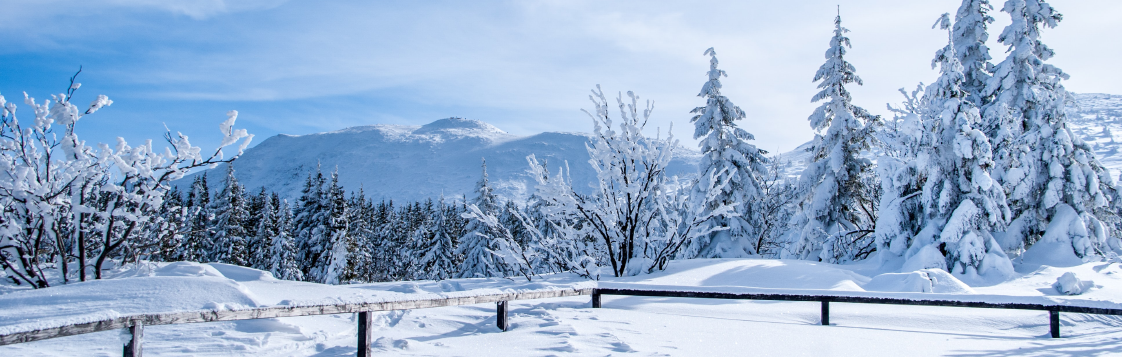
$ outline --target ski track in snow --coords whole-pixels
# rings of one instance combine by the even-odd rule
[[[602,309],[590,309],[588,296],[510,302],[511,331],[501,332],[495,326],[495,305],[489,304],[374,313],[374,349],[376,354],[395,356],[623,356],[732,355],[899,356],[1105,355],[1122,350],[1122,316],[1062,314],[1062,339],[1050,339],[1046,312],[1034,311],[832,303],[830,327],[819,326],[819,303],[604,296]],[[447,282],[418,281],[334,286],[276,280],[249,268],[191,263],[162,263],[165,268],[123,272],[117,279],[38,290],[18,290],[0,295],[0,328],[9,327],[28,315],[41,320],[66,320],[78,312],[53,308],[79,302],[87,311],[105,308],[197,309],[198,296],[169,295],[165,301],[134,301],[127,295],[115,297],[112,292],[139,283],[154,291],[182,285],[182,280],[222,287],[234,285],[245,297],[231,295],[222,299],[269,306],[289,302],[346,300],[348,296],[401,296],[402,291],[446,293],[452,290],[537,288],[578,283],[583,280],[567,274],[527,282],[503,279],[464,279]],[[354,356],[357,331],[354,314],[332,315],[145,327],[144,350],[150,356]],[[674,261],[666,272],[633,277],[604,279],[609,282],[718,288],[731,285],[778,289],[825,289],[837,292],[862,292],[879,268],[870,262],[844,266],[798,261],[741,259]],[[1065,298],[1049,286],[1066,271],[1094,281],[1095,288],[1072,299],[1122,303],[1122,264],[1098,262],[1063,268],[1021,264],[1022,277],[998,285],[972,288],[980,294]],[[118,356],[121,350],[122,332],[110,331],[0,347],[0,356]],[[37,303],[13,302],[36,296],[48,296]]]

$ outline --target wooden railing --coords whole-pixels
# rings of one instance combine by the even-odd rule
[[[615,295],[659,297],[789,301],[821,302],[821,325],[830,325],[830,302],[846,303],[906,305],[982,308],[1048,311],[1051,338],[1060,338],[1059,312],[1122,316],[1122,310],[1117,303],[1106,303],[1114,307],[1094,307],[1071,305],[1049,301],[1042,297],[1021,297],[990,295],[899,293],[853,292],[820,290],[802,290],[795,293],[787,292],[768,292],[768,289],[739,288],[745,292],[727,291],[705,291],[705,288],[688,288],[660,286],[643,286],[643,284],[602,284],[592,293],[592,308],[601,308],[601,295]],[[1022,300],[1044,300],[1039,303],[1018,302]],[[1097,303],[1092,301],[1070,301],[1078,303]]]
[[[970,295],[854,292],[814,290],[767,292],[774,289],[741,288],[739,292],[726,289],[714,289],[636,284],[600,283],[598,288],[583,284],[569,288],[555,288],[463,296],[387,300],[363,302],[299,306],[275,306],[230,310],[217,310],[131,315],[93,322],[68,325],[0,335],[0,346],[117,329],[128,329],[132,337],[124,347],[124,356],[142,356],[141,344],[144,326],[284,317],[292,317],[350,313],[358,313],[358,357],[370,356],[372,312],[467,305],[496,302],[496,325],[502,331],[508,330],[507,307],[510,301],[591,295],[592,308],[601,308],[603,295],[616,295],[662,297],[821,302],[821,325],[829,325],[830,302],[845,303],[938,306],[1048,311],[1051,337],[1060,338],[1059,312],[1122,316],[1122,305],[1110,302],[1080,301],[1055,302],[1039,297],[1016,297],[993,295]],[[1112,307],[1099,307],[1068,305],[1067,302],[1107,305]],[[1017,302],[1027,299],[1042,299],[1041,303]]]
[[[0,335],[0,346],[89,333],[127,328],[131,334],[131,339],[124,347],[124,356],[140,357],[142,353],[142,339],[144,326],[286,317],[310,316],[351,313],[358,313],[358,356],[365,357],[370,355],[372,312],[415,309],[477,304],[492,302],[497,302],[497,325],[503,332],[507,330],[507,301],[539,299],[586,295],[591,295],[595,289],[591,287],[528,290],[465,296],[441,297],[421,299],[410,299],[406,296],[400,299],[364,302],[299,306],[270,306],[247,309],[198,311],[132,315],[86,323],[75,324]]]

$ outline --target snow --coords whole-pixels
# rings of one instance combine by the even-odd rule
[[[942,269],[925,269],[906,273],[886,273],[874,277],[865,285],[865,289],[871,291],[898,292],[950,293],[955,294],[972,294],[976,292],[967,285]]]
[[[1056,282],[1051,286],[1059,292],[1068,295],[1079,295],[1094,287],[1094,283],[1092,281],[1082,280],[1078,279],[1074,273],[1070,272],[1066,272],[1058,278]]]
[[[374,313],[374,353],[390,355],[740,355],[747,349],[761,355],[1099,355],[1122,349],[1122,317],[1062,313],[1063,339],[1048,339],[1048,320],[1044,312],[936,307],[847,304],[832,304],[831,327],[818,326],[818,303],[605,296],[602,309],[590,309],[588,296],[511,302],[511,331],[501,333],[494,325],[495,306],[491,304]],[[597,284],[603,287],[739,292],[775,292],[825,295],[939,298],[974,301],[1052,303],[1114,308],[1122,308],[1122,264],[1097,262],[1068,267],[1018,265],[1019,277],[1001,284],[969,287],[939,269],[890,274],[873,259],[854,265],[837,265],[802,261],[750,259],[703,259],[672,262],[665,272],[592,282],[565,273],[530,282],[497,278],[402,282],[335,286],[272,279],[267,273],[229,265],[186,263],[127,265],[112,279],[34,290],[21,290],[0,294],[0,332],[143,312],[194,310],[219,307],[294,305],[345,301],[410,299]],[[145,327],[144,349],[151,355],[199,355],[334,356],[355,354],[355,322],[352,314]],[[109,331],[0,347],[0,355],[41,356],[64,355],[119,355],[120,332]],[[1051,284],[1066,273],[1095,280],[1098,286],[1072,298],[1051,288]]]

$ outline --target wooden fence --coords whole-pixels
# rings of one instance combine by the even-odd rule
[[[124,356],[142,356],[141,344],[144,326],[284,317],[292,317],[350,313],[358,313],[358,357],[370,356],[372,312],[466,305],[495,302],[497,310],[496,324],[503,332],[508,329],[507,311],[509,301],[591,295],[592,308],[602,308],[601,297],[605,295],[688,298],[821,302],[821,325],[829,325],[830,302],[848,303],[935,306],[1048,311],[1051,337],[1060,338],[1059,312],[1122,316],[1122,309],[1089,307],[1058,304],[1021,303],[1017,302],[999,303],[938,298],[940,294],[919,297],[911,296],[905,298],[843,295],[847,292],[795,293],[774,293],[699,291],[695,288],[655,286],[645,287],[640,284],[603,284],[610,287],[587,287],[545,289],[455,297],[447,297],[301,306],[273,306],[239,310],[219,310],[133,315],[98,321],[0,335],[0,346],[116,329],[128,329],[132,337],[124,347]]]

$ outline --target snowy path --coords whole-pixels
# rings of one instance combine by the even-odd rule
[[[374,349],[379,355],[428,356],[470,356],[633,355],[637,356],[686,355],[899,356],[1108,355],[1122,352],[1122,317],[1072,314],[1062,314],[1064,339],[1049,339],[1045,312],[941,307],[871,305],[836,303],[831,305],[831,326],[819,326],[819,303],[604,296],[602,309],[591,309],[588,296],[511,302],[511,331],[501,333],[494,325],[495,304],[490,304],[375,313]],[[193,355],[342,356],[355,354],[355,323],[353,314],[147,327],[144,349],[148,355]],[[716,260],[675,263],[668,272],[611,281],[708,287],[735,285],[782,289],[829,289],[850,294],[872,286],[861,267],[845,267],[803,262],[755,260]],[[501,279],[329,286],[242,277],[234,280],[257,305],[271,305],[298,295],[308,301],[349,295],[387,296],[404,293],[454,291],[490,287],[528,286]],[[1097,287],[1079,299],[1117,301],[1119,264],[1099,264],[1064,268],[1043,268],[1024,273],[1024,277],[995,286],[974,288],[981,294],[997,294],[1056,299],[1046,288],[1063,270],[1096,280]],[[105,332],[1,347],[0,356],[119,356],[120,332]],[[10,318],[21,316],[20,307],[4,303],[24,291],[0,295],[0,306],[5,306]],[[566,276],[535,284],[566,284],[579,281]],[[0,310],[0,326],[12,323]],[[107,300],[100,304],[125,305],[131,302]]]

